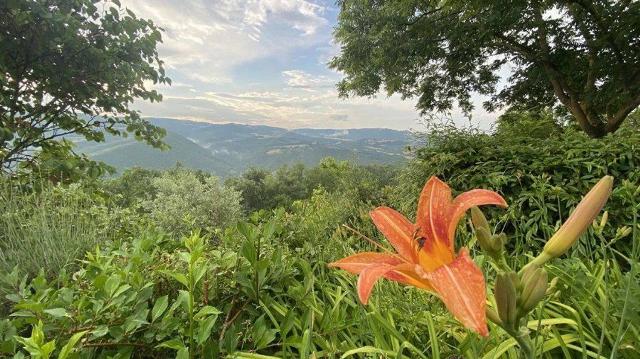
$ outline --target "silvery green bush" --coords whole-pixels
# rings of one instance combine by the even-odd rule
[[[225,227],[237,221],[241,214],[240,193],[233,189],[222,184],[217,177],[207,176],[200,176],[192,171],[184,169],[178,169],[166,172],[161,176],[152,180],[151,184],[156,195],[152,200],[146,201],[144,205],[149,212],[152,219],[160,228],[171,234],[185,234],[195,228],[211,231]]]

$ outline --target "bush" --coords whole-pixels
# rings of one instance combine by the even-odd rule
[[[240,193],[226,186],[222,185],[216,177],[208,176],[199,176],[194,172],[184,169],[177,169],[163,173],[160,177],[154,178],[151,182],[152,187],[156,194],[152,200],[147,201],[144,205],[149,212],[151,217],[158,227],[169,233],[176,235],[187,234],[196,227],[210,231],[223,228],[233,223],[239,219],[241,214]]]
[[[306,168],[300,164],[292,166],[284,166],[272,172],[260,169],[249,169],[242,176],[228,179],[226,183],[242,193],[242,201],[245,211],[249,213],[265,209],[268,210],[280,207],[289,208],[296,201],[310,198],[316,189],[321,188],[330,193],[347,193],[355,199],[363,201],[379,200],[383,187],[392,183],[397,172],[397,168],[389,165],[356,165],[347,161],[338,161],[333,158],[329,157],[322,160],[317,167]]]
[[[511,131],[491,135],[471,130],[447,129],[431,134],[430,145],[416,151],[416,157],[403,172],[393,194],[393,205],[409,214],[415,207],[417,194],[427,178],[434,175],[446,181],[454,190],[463,191],[475,188],[488,188],[501,193],[509,204],[509,209],[492,211],[498,227],[512,238],[512,247],[526,251],[537,247],[554,233],[558,226],[593,184],[604,175],[615,176],[615,189],[606,207],[610,214],[611,223],[609,237],[616,237],[613,232],[624,226],[632,225],[634,217],[632,198],[639,196],[637,191],[640,181],[640,132],[630,128],[624,128],[602,139],[592,139],[581,133],[569,128],[558,131],[549,131],[546,136],[531,139],[523,128],[507,126]],[[617,247],[628,253],[631,243],[628,237],[618,242]]]

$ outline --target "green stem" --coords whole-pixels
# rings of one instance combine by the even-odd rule
[[[527,330],[522,328],[518,333],[510,333],[517,342],[521,349],[522,357],[526,359],[534,359],[534,352],[532,342]]]
[[[194,341],[194,307],[195,303],[194,298],[194,290],[195,286],[193,273],[194,273],[193,263],[189,263],[189,279],[188,277],[189,282],[189,314],[188,312],[189,320],[189,358],[193,358],[194,350],[195,352]]]
[[[503,254],[500,254],[499,258],[494,259],[496,265],[501,271],[506,272],[511,272],[512,270]]]
[[[517,331],[513,328],[504,324],[500,319],[497,313],[492,309],[487,309],[487,318],[503,329],[508,334],[513,338],[514,338],[520,347],[523,359],[534,359],[534,347],[528,331],[526,327],[522,327]]]

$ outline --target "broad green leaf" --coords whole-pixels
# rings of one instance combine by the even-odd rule
[[[201,309],[198,312],[194,317],[195,320],[199,320],[203,318],[211,315],[215,315],[215,318],[216,316],[222,313],[217,308],[210,306],[206,306]]]
[[[62,317],[69,316],[64,308],[53,308],[51,309],[45,309],[43,312],[52,316],[57,317]]]
[[[167,308],[168,306],[168,297],[169,296],[165,295],[156,300],[153,307],[151,312],[152,316],[152,322],[162,315]]]
[[[177,350],[183,349],[184,347],[183,342],[177,339],[171,339],[166,341],[165,341],[157,345],[156,348],[167,348]]]
[[[58,359],[66,359],[70,355],[77,343],[88,331],[80,331],[82,332],[75,333],[63,347],[60,352],[58,356]]]
[[[205,319],[200,321],[198,332],[197,343],[198,345],[202,345],[210,336],[212,330],[217,318],[217,315],[211,316]]]

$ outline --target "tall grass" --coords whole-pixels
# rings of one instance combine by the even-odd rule
[[[49,274],[53,274],[72,263],[77,258],[83,256],[85,251],[99,242],[110,239],[105,227],[106,209],[96,204],[93,199],[76,187],[65,188],[47,185],[41,186],[37,189],[29,189],[19,188],[9,181],[2,181],[0,185],[0,272],[8,272],[17,265],[23,273],[35,274],[42,268]]]

